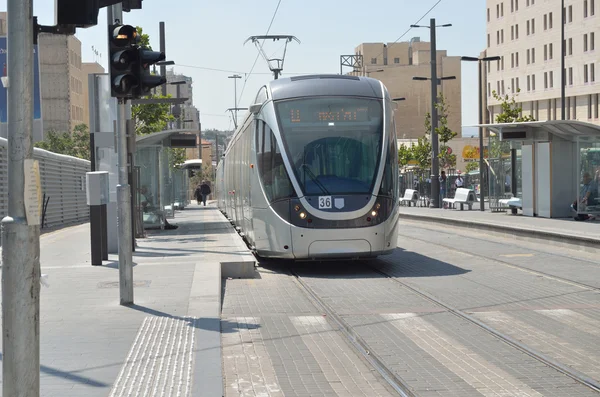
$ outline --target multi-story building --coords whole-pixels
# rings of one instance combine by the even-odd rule
[[[522,105],[524,115],[531,115],[537,120],[561,120],[561,0],[487,0],[487,56],[502,56],[501,60],[487,65],[485,76],[485,90],[489,120],[493,123],[500,110],[500,103],[492,97],[492,91],[509,96],[516,94],[516,101]],[[600,69],[595,40],[599,32],[600,22],[596,7],[600,5],[600,0],[565,0],[564,18],[565,30],[565,119],[583,121],[600,124],[599,114],[600,78],[596,76]]]
[[[199,130],[199,113],[193,104],[193,85],[192,78],[181,74],[176,74],[171,68],[167,72],[167,81],[166,86],[168,95],[170,94],[173,98],[177,97],[179,91],[179,98],[188,98],[181,107],[183,120],[192,120],[181,123],[181,127],[195,131]],[[171,83],[184,81],[184,84],[173,84]],[[175,128],[176,124],[171,127]]]
[[[397,135],[398,139],[408,139],[422,137],[425,133],[424,123],[426,114],[431,111],[431,81],[415,81],[412,77],[431,77],[431,54],[429,42],[421,42],[417,36],[408,42],[388,43],[364,43],[355,48],[355,55],[362,55],[362,68],[349,74],[358,74],[376,78],[383,82],[389,91],[392,98],[405,97],[404,101],[398,102],[398,109],[396,115]],[[438,88],[438,94],[443,94],[448,106],[448,127],[461,134],[461,62],[460,57],[447,55],[447,50],[437,50],[437,72],[438,78],[455,76],[455,80],[442,81]]]
[[[62,35],[40,34],[38,40],[40,72],[41,102],[43,129],[44,133],[52,130],[60,132],[72,131],[75,126],[82,123],[89,124],[88,109],[88,97],[84,87],[87,83],[87,75],[83,68],[81,52],[81,41],[72,35]],[[0,12],[0,36],[6,35],[7,19],[7,12]]]
[[[105,73],[105,69],[99,63],[95,62],[88,63],[82,63],[82,70],[84,78],[83,81],[83,96],[84,100],[83,115],[83,119],[85,124],[89,125],[89,115],[90,111],[89,100],[89,80],[88,76],[91,74],[101,74]]]

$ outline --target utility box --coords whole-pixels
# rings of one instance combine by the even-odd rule
[[[86,190],[87,205],[91,206],[104,205],[108,204],[109,200],[109,173],[106,171],[98,171],[94,172],[86,172],[86,178],[87,192]]]

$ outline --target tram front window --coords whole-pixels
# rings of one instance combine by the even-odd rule
[[[367,194],[372,192],[381,154],[383,131],[383,114],[381,101],[373,99],[330,97],[323,97],[284,101],[275,104],[284,145],[291,160],[294,173],[305,195],[356,194]]]

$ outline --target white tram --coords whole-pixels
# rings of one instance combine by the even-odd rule
[[[219,209],[230,219],[258,256],[268,258],[282,258],[300,260],[367,258],[390,253],[396,247],[399,197],[396,130],[393,115],[393,104],[386,88],[380,81],[371,78],[339,75],[314,75],[277,79],[261,87],[243,122],[238,127],[217,167],[215,188]]]

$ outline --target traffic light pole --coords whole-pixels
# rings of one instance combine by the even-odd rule
[[[127,142],[126,127],[126,99],[119,98],[117,118],[117,139],[118,167],[117,202],[117,208],[119,268],[120,304],[125,305],[133,304],[134,300],[133,285],[133,263],[132,256],[133,246],[132,242],[131,203],[131,191],[129,183]],[[107,8],[107,20],[109,26],[117,22],[122,23],[123,13],[121,4],[117,4]]]
[[[2,362],[2,396],[38,397],[40,392],[40,242],[39,214],[34,214],[40,207],[39,180],[33,160],[33,144],[32,140],[33,114],[33,4],[33,0],[7,0],[8,22],[8,75],[9,79],[8,94],[8,168],[8,214],[2,221]]]
[[[126,106],[125,99],[119,99],[118,110],[118,122],[117,141],[118,163],[117,205],[118,209],[119,270],[120,304],[123,305],[133,304],[134,300],[133,284],[132,245],[131,206],[131,191],[129,183],[127,143],[126,126]]]

